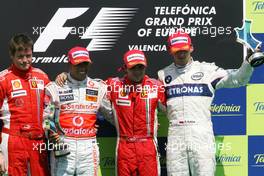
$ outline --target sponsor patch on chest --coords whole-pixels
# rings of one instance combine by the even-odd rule
[[[202,72],[198,72],[194,73],[191,77],[192,80],[200,80],[204,77],[204,73]]]
[[[74,95],[72,94],[68,94],[66,95],[61,95],[59,96],[60,102],[71,101],[75,100],[74,99]]]
[[[116,99],[116,104],[120,106],[131,106],[131,100],[130,100]]]
[[[140,94],[140,98],[143,99],[148,99],[157,98],[157,91],[151,91],[143,90]]]
[[[213,94],[210,90],[207,84],[178,84],[180,85],[175,85],[166,87],[166,92],[167,98],[179,97],[184,96],[203,96],[212,97],[213,95]]]
[[[69,94],[73,93],[73,90],[71,89],[67,89],[69,90],[60,90],[58,91],[60,95],[61,94]]]
[[[86,101],[97,102],[98,98],[98,90],[96,89],[97,90],[91,89],[86,89]]]
[[[118,98],[128,99],[129,90],[128,90],[125,88],[120,88],[119,91]]]
[[[14,90],[18,90],[23,88],[21,82],[21,80],[17,79],[15,80],[11,80],[12,88]]]
[[[43,80],[39,80],[35,79],[37,80],[32,79],[30,81],[29,79],[30,88],[33,89],[37,89],[44,90],[44,81]]]
[[[27,94],[26,90],[20,90],[12,92],[11,93],[11,98],[13,98],[23,96],[27,96]]]

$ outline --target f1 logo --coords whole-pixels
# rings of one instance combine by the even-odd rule
[[[80,38],[83,39],[92,39],[87,47],[88,50],[93,51],[104,50],[108,50],[113,47],[118,37],[123,33],[121,33],[126,25],[130,22],[137,10],[137,8],[101,8],[97,15],[92,22],[85,32]],[[74,27],[63,27],[67,20],[74,19],[84,14],[89,8],[59,8],[50,21],[44,30],[36,41],[34,45],[34,52],[45,52],[54,40],[64,40],[69,34]]]
[[[42,34],[41,34],[37,40],[34,45],[34,52],[45,52],[48,48],[54,39],[65,39],[68,35],[72,29],[74,27],[63,27],[63,26],[67,20],[76,18],[80,16],[88,10],[90,8],[59,8],[53,17],[47,25],[45,29]]]

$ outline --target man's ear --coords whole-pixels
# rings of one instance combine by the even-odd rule
[[[193,46],[191,46],[190,51],[191,54],[194,50]]]
[[[9,55],[12,61],[14,59],[14,55],[9,51]]]
[[[14,62],[14,56],[12,55],[10,55],[11,62]]]

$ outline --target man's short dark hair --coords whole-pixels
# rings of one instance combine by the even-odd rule
[[[25,34],[16,34],[16,35],[12,37],[9,43],[9,52],[11,56],[14,56],[17,50],[18,51],[25,50],[27,48],[31,48],[33,52],[33,41],[30,37]]]

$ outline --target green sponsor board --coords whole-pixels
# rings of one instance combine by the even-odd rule
[[[248,167],[248,157],[247,153],[248,149],[247,142],[247,136],[218,136],[214,139],[216,139],[216,172],[215,176],[233,176],[237,175],[242,176],[247,176]]]
[[[165,113],[161,112],[159,112],[158,115],[158,137],[167,137],[168,131],[168,123],[169,125],[168,119]]]
[[[114,176],[115,174],[115,153],[116,141],[116,137],[102,137],[98,138],[99,147],[100,151],[100,164],[101,172],[103,176]]]
[[[246,6],[246,18],[249,19],[253,20],[252,28],[252,32],[255,33],[263,33],[264,29],[263,21],[264,9],[264,0],[245,0]]]
[[[250,135],[262,135],[264,134],[264,130],[263,126],[264,122],[264,93],[263,95],[264,85],[262,84],[251,84],[247,86],[247,134]]]
[[[247,172],[248,168],[247,167],[248,163],[247,150],[248,150],[247,143],[247,136],[216,136],[216,159],[217,165],[216,172],[216,176],[235,176],[233,175],[247,176]],[[98,138],[99,145],[100,149],[100,164],[102,175],[115,175],[115,153],[116,137],[106,137],[104,138]]]

